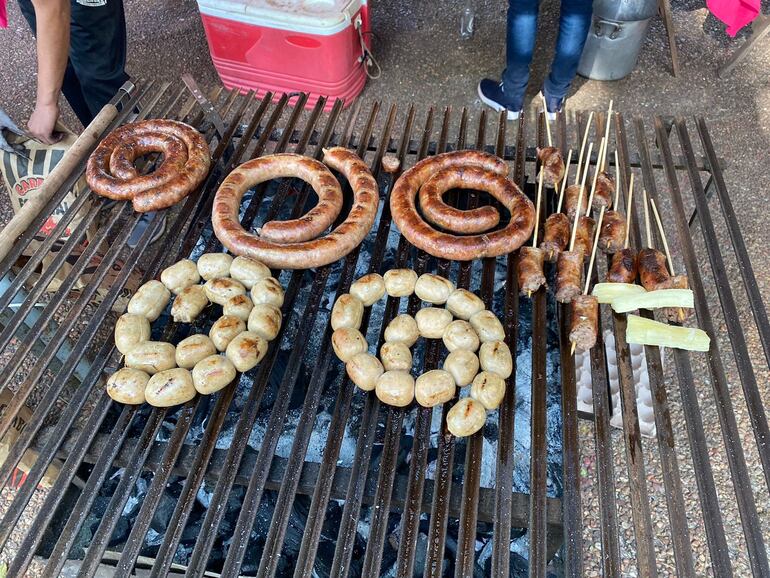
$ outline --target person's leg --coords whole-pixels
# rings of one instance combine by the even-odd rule
[[[503,73],[502,77],[503,91],[513,99],[523,102],[529,78],[530,66],[536,42],[539,0],[510,0],[507,18],[506,61],[506,68]]]
[[[529,78],[529,69],[534,50],[537,28],[538,0],[509,0],[507,24],[506,68],[499,83],[490,79],[482,79],[478,86],[478,93],[482,102],[498,111],[508,110],[507,118],[514,121],[523,107],[524,97]]]
[[[82,88],[92,118],[109,102],[123,84],[129,77],[125,71],[126,53],[126,25],[122,0],[72,0],[72,27],[70,57],[75,72]]]
[[[63,80],[62,88],[62,92],[73,110],[80,121],[84,126],[88,124],[92,118],[89,107],[85,100],[81,86],[70,59],[67,64]],[[28,23],[33,33],[36,34],[36,21],[34,9],[31,0],[18,0],[21,11]]]
[[[544,84],[544,93],[547,97],[549,110],[553,112],[559,109],[575,76],[591,24],[592,12],[592,0],[562,0],[559,31],[555,53],[550,73]]]

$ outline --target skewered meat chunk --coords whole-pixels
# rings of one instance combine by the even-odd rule
[[[608,282],[615,283],[626,283],[631,284],[635,283],[638,271],[637,264],[637,255],[631,248],[624,248],[619,251],[614,253],[609,271],[607,275]]]
[[[526,246],[520,248],[518,264],[518,281],[520,290],[522,294],[530,294],[536,292],[546,281],[543,271],[544,253],[542,249]]]
[[[572,251],[563,251],[559,256],[557,263],[556,290],[556,300],[564,304],[570,302],[581,293],[582,289],[583,261],[583,253],[579,250]]]
[[[570,220],[573,221],[577,212],[578,206],[578,201],[581,189],[581,185],[571,185],[566,188],[564,195],[564,202],[566,213]],[[588,192],[583,186],[583,191],[582,200],[580,206],[580,214],[585,214],[588,206]]]
[[[600,172],[597,178],[596,186],[592,203],[594,209],[598,211],[600,210],[602,206],[607,207],[611,206],[615,191],[615,182],[613,177],[609,174],[605,172]]]
[[[643,248],[638,255],[638,269],[641,282],[643,287],[648,291],[652,291],[659,288],[661,284],[671,277],[666,264],[666,256],[661,252],[655,249],[649,248]]]
[[[544,258],[550,262],[554,262],[557,260],[559,253],[567,248],[570,238],[570,222],[568,217],[562,213],[552,213],[546,220],[544,226],[544,236],[543,240],[540,244],[540,248],[544,253]]]
[[[571,327],[569,337],[570,341],[574,343],[578,349],[585,351],[590,349],[596,344],[598,329],[598,299],[592,295],[579,295],[572,301],[571,318]]]
[[[615,210],[605,211],[602,223],[599,240],[599,248],[607,254],[613,254],[622,249],[625,243],[626,229],[626,223],[625,216],[621,213]]]
[[[594,234],[596,223],[593,218],[585,216],[581,216],[578,222],[575,240],[574,249],[582,251],[585,259],[589,260],[593,247]]]
[[[544,171],[543,176],[544,186],[551,188],[555,188],[565,175],[565,166],[563,158],[559,149],[551,146],[537,149],[537,157],[541,164],[541,170]]]

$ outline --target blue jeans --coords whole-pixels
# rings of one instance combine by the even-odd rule
[[[544,89],[548,97],[563,99],[567,94],[571,82],[576,74],[577,68],[590,27],[592,12],[592,0],[561,0],[561,9],[558,38],[550,73],[545,82]],[[506,94],[523,99],[529,79],[529,69],[536,41],[539,0],[509,0],[509,8],[507,18],[507,37],[506,68],[502,76],[504,90]]]

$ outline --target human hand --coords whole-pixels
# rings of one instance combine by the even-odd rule
[[[28,131],[31,136],[44,144],[53,144],[61,139],[61,135],[54,134],[54,129],[59,116],[59,107],[57,102],[46,104],[38,102],[27,124]]]

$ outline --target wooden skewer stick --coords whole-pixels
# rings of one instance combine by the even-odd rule
[[[586,170],[583,175],[582,182],[580,188],[577,206],[578,207],[573,224],[573,230],[572,228],[571,238],[569,246],[569,251],[573,251],[576,235],[577,225],[579,220],[580,212],[580,207],[582,203],[583,194],[584,194],[586,176],[588,175]],[[588,150],[589,159],[591,154],[593,146],[593,143],[590,143]]]
[[[590,112],[583,137],[579,155],[578,162],[577,171],[575,181],[575,185],[579,184],[581,176],[581,172],[583,157],[594,113]]]
[[[592,202],[594,195],[596,187],[599,172],[599,161],[606,149],[606,140],[603,138],[600,144],[599,154],[597,158],[597,165],[593,176],[591,192],[589,197],[585,214],[587,215],[591,212],[592,206]],[[586,174],[590,165],[590,154],[587,159]]]
[[[569,151],[565,168],[565,175],[562,180],[560,193],[558,202],[556,210],[557,213],[561,211],[567,180],[568,182],[568,176],[572,155],[572,150],[570,149]]]
[[[654,199],[650,199],[650,201],[653,212],[665,251],[669,267],[670,275],[675,275],[673,263],[668,245],[666,236],[663,229],[662,222],[659,215]]]
[[[634,178],[634,174],[632,171],[630,179],[629,192],[628,200],[626,208],[627,212],[626,219],[626,231],[624,243],[624,248],[628,248],[629,244],[630,230],[631,217],[633,210],[633,202]]]
[[[611,98],[609,105],[607,115],[605,130],[604,139],[606,143],[604,152],[601,158],[601,165],[600,172],[603,172],[605,168],[605,163],[608,145],[609,143],[609,134],[611,125],[610,120],[612,116],[613,102]]]
[[[547,134],[547,139],[549,147],[553,146],[552,141],[552,137],[549,122],[547,106],[546,100],[544,95],[541,91],[542,102],[543,100],[544,114],[545,123]]]
[[[590,284],[592,272],[595,260],[601,228],[602,222],[606,207],[602,206],[598,220],[595,235],[591,256],[589,262],[585,286],[583,294],[587,295]]]
[[[619,185],[620,181],[619,176],[619,164],[618,153],[617,148],[614,153],[614,157],[616,170],[615,181],[615,195],[612,206],[615,211],[617,211],[618,207],[620,187]]]
[[[536,204],[535,225],[533,237],[533,248],[537,248],[537,241],[539,229],[539,222],[540,220],[539,215],[541,206],[541,202],[543,185],[543,172],[542,168],[539,175],[539,180],[537,193]]]
[[[643,189],[644,211],[645,225],[647,241],[647,248],[653,248],[653,244],[652,239],[650,223],[649,217],[648,198],[646,191],[646,189]]]

